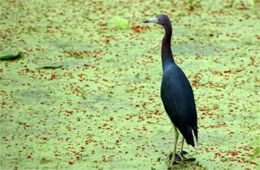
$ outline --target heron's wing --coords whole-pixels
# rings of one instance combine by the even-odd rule
[[[179,129],[185,138],[185,133],[192,133],[191,129],[193,130],[196,137],[197,137],[197,115],[194,98],[193,92],[190,84],[187,78],[183,72],[178,66],[174,66],[166,72],[164,73],[162,82],[161,91],[161,96],[165,109],[171,120],[178,129]]]

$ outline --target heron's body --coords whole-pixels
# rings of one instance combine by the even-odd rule
[[[163,77],[161,87],[161,98],[163,102],[166,111],[173,124],[174,124],[184,137],[187,143],[194,146],[194,142],[192,130],[197,138],[197,116],[194,98],[191,86],[188,80],[182,70],[174,63],[167,63],[167,69],[163,73]]]
[[[195,145],[195,137],[197,141],[198,136],[197,123],[197,115],[195,103],[192,88],[187,78],[184,73],[176,64],[172,55],[171,46],[172,27],[168,16],[162,14],[154,18],[145,21],[145,23],[153,22],[159,24],[163,26],[165,30],[165,34],[162,42],[161,53],[162,62],[163,70],[163,76],[161,86],[161,98],[165,109],[170,119],[174,126],[175,133],[174,146],[172,157],[170,161],[170,168],[175,161],[175,155],[179,132],[177,131],[179,130],[185,139],[187,143],[193,146]],[[183,149],[183,139],[182,141],[181,154]]]

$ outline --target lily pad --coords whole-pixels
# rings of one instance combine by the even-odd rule
[[[17,59],[21,57],[22,56],[22,52],[12,51],[3,51],[1,52],[0,53],[0,60],[6,60]]]
[[[41,66],[38,68],[43,69],[54,69],[63,67],[63,64],[59,62],[40,62],[37,64]]]
[[[64,61],[40,61],[35,64],[39,65],[40,70],[41,69],[54,69],[64,67],[79,67],[88,66],[88,62],[84,61],[70,60],[66,60]]]
[[[123,30],[125,30],[129,28],[129,26],[128,21],[118,16],[117,16],[113,18],[114,23],[118,26],[117,27]]]
[[[57,64],[52,64],[54,65],[48,65],[40,67],[42,69],[51,69],[60,68],[63,66],[59,64],[55,65]]]

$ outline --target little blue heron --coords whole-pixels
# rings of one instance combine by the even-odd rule
[[[165,34],[163,40],[162,39],[161,53],[163,72],[161,87],[161,98],[165,109],[173,125],[175,133],[174,146],[172,155],[169,162],[169,167],[172,167],[175,162],[176,164],[176,148],[179,134],[178,130],[180,131],[183,137],[182,140],[181,150],[179,155],[181,159],[184,159],[183,153],[184,153],[183,149],[184,139],[185,137],[186,142],[194,147],[195,143],[194,139],[198,140],[197,119],[197,115],[195,103],[192,88],[187,78],[184,73],[176,64],[172,55],[171,47],[171,43],[172,29],[171,23],[167,15],[162,14],[156,17],[147,20],[143,23],[155,23],[159,24],[163,26],[165,30]]]

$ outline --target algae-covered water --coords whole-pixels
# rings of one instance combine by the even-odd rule
[[[173,28],[172,49],[176,62],[184,71],[192,84],[198,112],[199,142],[197,147],[184,146],[189,153],[188,157],[196,157],[196,162],[177,164],[174,169],[259,169],[259,132],[260,126],[259,107],[260,6],[259,1],[197,0],[191,1],[163,0],[138,1],[124,0],[107,1],[99,0],[0,0],[0,56],[6,53],[15,54],[23,53],[21,57],[0,61],[0,106],[1,150],[0,169],[159,169],[167,169],[167,157],[173,148],[173,140],[174,136],[171,123],[163,108],[160,97],[160,84],[162,72],[160,54],[160,47],[164,29],[158,25],[143,24],[144,20],[162,13],[167,14],[172,22]]]

